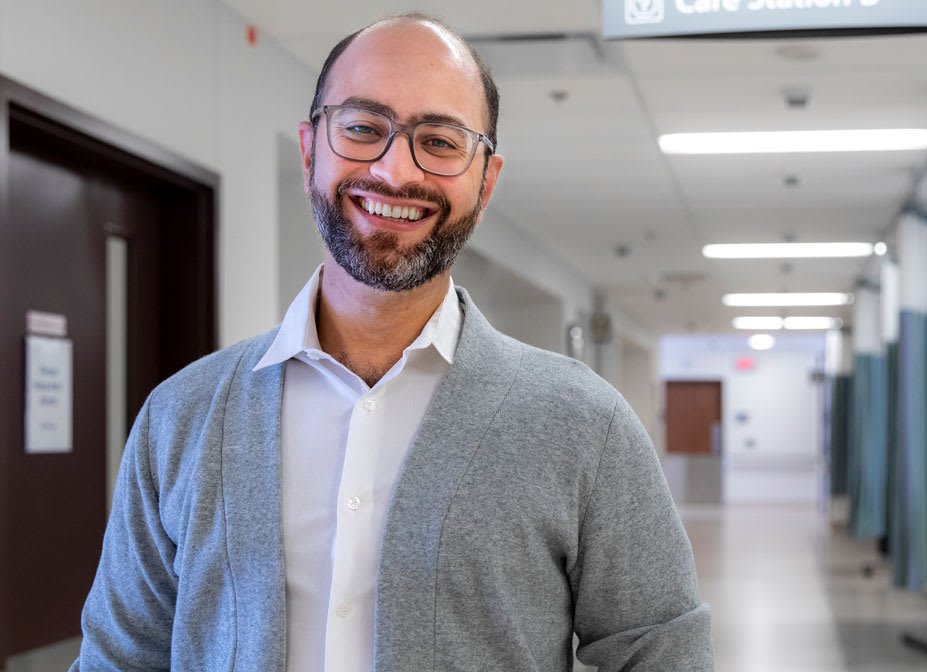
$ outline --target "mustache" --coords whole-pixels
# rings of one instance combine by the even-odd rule
[[[445,214],[450,212],[450,204],[448,199],[439,192],[433,191],[418,185],[410,185],[399,188],[393,188],[381,182],[367,178],[346,178],[337,185],[336,192],[340,198],[346,192],[352,189],[366,191],[389,198],[425,201],[433,205],[435,209]]]

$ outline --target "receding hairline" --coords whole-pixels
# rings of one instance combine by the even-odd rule
[[[310,116],[318,109],[331,84],[330,76],[338,61],[357,39],[368,33],[390,27],[397,27],[403,24],[420,26],[429,29],[454,53],[463,67],[467,68],[481,83],[484,94],[486,120],[488,136],[495,144],[499,104],[498,90],[488,67],[482,60],[473,47],[458,33],[438,17],[419,12],[410,12],[384,17],[343,38],[341,42],[333,48],[322,67],[310,112]]]

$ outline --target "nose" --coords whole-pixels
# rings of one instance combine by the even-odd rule
[[[370,173],[392,186],[397,187],[412,183],[424,181],[424,172],[416,165],[412,155],[411,139],[405,132],[397,132],[393,137],[384,155],[370,165]]]

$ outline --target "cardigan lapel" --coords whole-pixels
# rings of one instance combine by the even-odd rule
[[[283,670],[285,665],[285,580],[281,515],[280,430],[284,364],[251,371],[272,341],[276,330],[254,340],[240,361],[232,380],[224,414],[224,429],[221,453],[222,465],[222,485],[231,586],[235,596],[236,632],[235,668],[254,669],[257,660],[263,670]]]
[[[387,672],[398,670],[430,671],[434,668],[436,570],[443,523],[457,487],[514,380],[522,354],[521,344],[496,332],[475,307],[465,290],[458,289],[464,313],[462,332],[453,363],[427,411],[394,490],[381,547],[378,574],[375,626],[376,670]]]

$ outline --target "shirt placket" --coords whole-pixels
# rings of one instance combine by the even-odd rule
[[[374,505],[374,470],[379,421],[377,416],[380,392],[379,388],[362,395],[355,404],[350,420],[336,510],[336,528],[333,556],[331,590],[327,617],[325,667],[326,672],[363,670],[372,650],[372,595],[374,591],[379,538]]]

